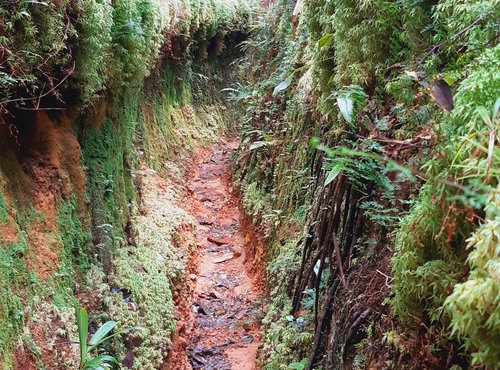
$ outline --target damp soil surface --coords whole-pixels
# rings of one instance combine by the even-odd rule
[[[259,343],[259,326],[262,300],[261,296],[262,288],[259,270],[254,260],[255,245],[260,241],[253,230],[243,227],[243,219],[240,212],[238,195],[233,188],[230,173],[230,161],[232,152],[239,146],[237,141],[221,139],[215,146],[197,152],[193,158],[193,163],[186,173],[186,193],[180,205],[196,219],[195,236],[196,244],[190,261],[186,287],[177,298],[178,315],[177,325],[178,333],[173,342],[173,352],[169,366],[170,369],[188,369],[249,370],[258,369],[256,362]]]

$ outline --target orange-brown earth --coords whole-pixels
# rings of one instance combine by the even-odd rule
[[[191,257],[185,288],[174,296],[178,307],[177,320],[178,333],[173,339],[173,351],[166,369],[218,369],[251,370],[259,368],[256,363],[259,341],[259,325],[261,313],[261,272],[255,268],[254,259],[257,245],[261,245],[254,230],[242,228],[242,217],[240,213],[238,197],[232,186],[230,175],[230,159],[232,151],[238,147],[238,142],[221,139],[219,143],[208,149],[198,151],[194,157],[194,162],[186,175],[186,194],[182,200],[181,206],[197,219],[196,234],[196,249]]]

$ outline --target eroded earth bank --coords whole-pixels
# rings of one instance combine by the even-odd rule
[[[220,369],[311,370],[412,369],[438,370],[499,369],[500,357],[500,0],[71,0],[1,0],[0,5],[0,370],[100,370],[115,367],[136,370]],[[239,130],[238,140],[223,137]]]

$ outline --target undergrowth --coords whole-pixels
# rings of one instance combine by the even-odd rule
[[[357,244],[340,254],[349,267],[355,260],[367,265],[367,276],[384,274],[388,280],[377,288],[387,296],[379,299],[391,304],[390,313],[378,306],[371,307],[370,320],[378,329],[360,346],[342,341],[347,332],[341,321],[354,322],[356,317],[342,317],[348,311],[334,303],[331,309],[340,316],[322,331],[316,353],[304,368],[351,366],[358,367],[384,363],[388,366],[439,368],[478,366],[495,368],[500,357],[498,344],[499,308],[497,197],[499,184],[498,119],[499,84],[498,25],[500,3],[496,1],[365,1],[336,0],[299,3],[284,0],[273,4],[252,24],[252,38],[241,45],[248,54],[240,69],[245,81],[228,91],[244,114],[241,147],[236,166],[246,212],[265,226],[270,245],[270,266],[281,260],[295,261],[301,250],[282,247],[292,240],[303,237],[304,254],[323,237],[315,225],[326,222],[317,215],[335,205],[335,194],[327,196],[328,189],[341,189],[344,178],[351,190],[339,206],[342,210],[337,223],[349,224],[348,201],[363,219]],[[265,321],[266,340],[261,363],[275,369],[280,355],[288,361],[290,353],[304,350],[304,344],[288,340],[274,342],[270,339],[281,338],[290,326],[286,319],[296,285],[310,286],[312,277],[303,285],[297,279],[297,272],[282,267],[285,289],[271,292],[270,314]],[[375,292],[367,291],[358,296],[338,290],[338,301],[348,299],[352,305]],[[386,257],[388,249],[392,255],[392,274],[380,271],[385,267],[369,262]],[[319,261],[309,254],[304,256],[306,270]],[[319,290],[319,307],[327,312],[325,293]],[[372,349],[370,353],[360,351],[366,341]],[[395,332],[396,341],[384,339],[384,327],[391,339]],[[271,283],[276,272],[268,272]],[[360,195],[353,199],[352,188]],[[315,333],[312,325],[304,330]],[[325,245],[333,243],[330,235]]]

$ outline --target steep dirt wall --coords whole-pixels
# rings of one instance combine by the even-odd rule
[[[232,48],[244,35],[250,7],[246,2],[237,7],[232,3],[177,2],[173,5],[157,1],[119,1],[112,3],[89,0],[76,4],[66,2],[6,3],[1,5],[0,28],[1,47],[0,150],[0,363],[1,369],[74,368],[78,366],[78,349],[73,305],[78,303],[88,308],[93,320],[91,331],[109,318],[130,326],[142,326],[144,330],[112,343],[113,350],[125,366],[138,369],[159,368],[168,356],[171,336],[175,329],[172,293],[176,284],[181,284],[185,265],[176,248],[189,248],[189,242],[178,242],[177,228],[190,227],[191,220],[176,206],[176,191],[155,197],[151,193],[154,187],[175,188],[183,173],[183,165],[194,147],[212,140],[226,125],[223,111],[215,106],[224,80],[228,77],[231,53],[224,53],[225,47]],[[44,62],[40,64],[30,58],[30,52],[38,54]],[[163,210],[151,211],[151,203],[162,203]],[[48,44],[48,40],[62,40],[56,44]],[[87,49],[94,53],[89,61]],[[205,50],[206,44],[218,47]],[[17,32],[26,38],[12,36]]]
[[[41,297],[51,297],[61,304],[70,302],[79,268],[84,267],[88,259],[90,237],[89,220],[84,199],[85,175],[80,163],[81,151],[73,126],[73,117],[68,114],[50,114],[44,111],[36,112],[14,112],[6,120],[5,127],[15,124],[17,128],[15,136],[8,133],[2,139],[2,195],[8,217],[2,221],[4,230],[10,230],[10,234],[2,236],[2,282],[3,310],[1,351],[5,368],[10,367],[9,353],[16,347],[20,328],[31,317],[30,306]],[[74,265],[76,258],[81,258],[80,263]]]

